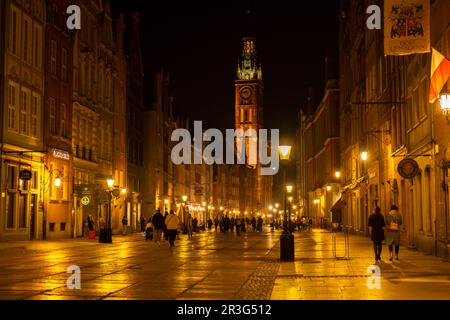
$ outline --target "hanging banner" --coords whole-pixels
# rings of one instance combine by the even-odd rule
[[[384,51],[385,55],[406,55],[430,52],[430,0],[385,0],[384,9]]]

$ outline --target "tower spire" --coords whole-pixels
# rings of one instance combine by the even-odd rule
[[[255,37],[244,37],[242,41],[243,41],[243,47],[241,55],[241,59],[239,60],[238,65],[237,75],[239,80],[262,80],[262,73],[261,66],[258,61],[257,53],[255,43]]]

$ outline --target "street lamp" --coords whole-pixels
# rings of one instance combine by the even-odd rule
[[[341,172],[340,171],[336,171],[335,174],[335,176],[338,180],[341,176]]]
[[[326,188],[327,191],[331,191],[332,189],[333,188],[329,185],[327,185]]]
[[[107,179],[107,185],[109,189],[112,189],[114,186],[115,180],[111,177]]]
[[[120,195],[119,189],[114,190],[114,186],[115,182],[113,178],[111,177],[106,180],[106,181],[108,188],[107,192],[106,193],[108,197],[108,205],[107,216],[105,220],[104,230],[100,233],[99,238],[99,242],[102,243],[112,243],[112,235],[111,222],[112,206],[112,202],[113,198],[119,197]]]
[[[127,189],[126,188],[122,188],[121,192],[122,192],[123,195],[126,195],[127,191]]]
[[[366,161],[368,157],[368,155],[367,151],[363,151],[362,153],[361,151],[361,159],[362,161]]]
[[[446,116],[449,116],[450,114],[450,94],[449,92],[445,92],[441,94],[439,98],[440,102],[441,109],[442,113]]]
[[[61,185],[61,179],[59,178],[55,178],[54,182],[54,186],[56,187],[60,187]]]
[[[286,185],[286,164],[283,169],[283,186],[286,187],[284,195],[284,219],[283,232],[280,237],[280,261],[294,261],[294,237],[289,231],[288,227],[287,206],[287,193],[290,193],[294,187]],[[289,160],[292,147],[290,146],[278,146],[279,156],[282,161],[288,162]]]

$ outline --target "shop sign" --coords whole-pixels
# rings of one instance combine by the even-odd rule
[[[414,159],[410,158],[405,158],[399,163],[397,168],[398,172],[403,178],[407,179],[411,179],[415,177],[419,172],[419,166],[417,162]]]
[[[82,196],[81,203],[82,205],[87,206],[90,202],[90,198],[88,196],[84,196],[83,198]]]
[[[53,151],[53,157],[55,158],[59,158],[65,160],[70,160],[70,154],[68,152],[55,149]]]
[[[26,181],[31,180],[32,176],[32,172],[29,170],[21,170],[19,173],[19,179],[24,180],[22,181]]]

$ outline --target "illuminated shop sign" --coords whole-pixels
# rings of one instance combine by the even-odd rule
[[[68,152],[55,149],[53,151],[53,157],[62,159],[66,160],[70,160],[70,154]]]

